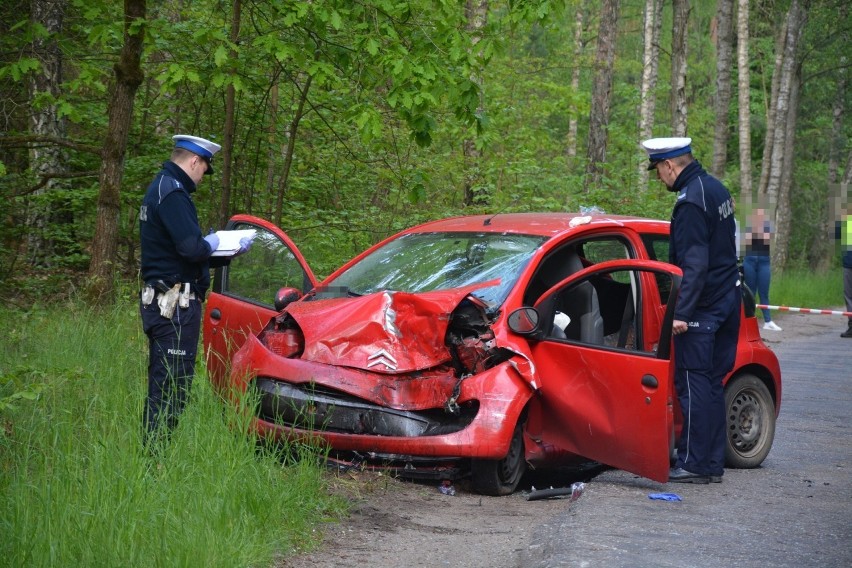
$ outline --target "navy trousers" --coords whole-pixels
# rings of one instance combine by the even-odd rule
[[[687,332],[674,337],[675,361],[675,388],[684,418],[683,428],[677,446],[677,467],[701,475],[723,475],[727,439],[724,395],[722,381],[725,376],[734,366],[740,322],[741,290],[735,286],[725,297],[714,306],[696,310]]]
[[[188,308],[176,308],[171,320],[161,316],[155,299],[148,307],[140,305],[140,312],[144,331],[149,340],[148,391],[143,417],[144,437],[146,446],[158,440],[163,436],[167,437],[177,424],[178,418],[186,404],[194,373],[202,316],[202,303],[197,300],[190,300]]]

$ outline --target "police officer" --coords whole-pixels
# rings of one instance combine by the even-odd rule
[[[673,326],[675,357],[675,387],[684,419],[683,429],[677,445],[677,461],[669,476],[670,482],[699,483],[720,482],[723,476],[726,442],[726,422],[722,379],[733,367],[739,330],[741,297],[737,264],[736,229],[732,197],[721,182],[708,174],[692,156],[689,138],[656,138],[642,143],[650,159],[649,171],[656,169],[659,178],[670,191],[677,193],[671,220],[669,260],[683,270],[683,277],[675,310]]]
[[[197,347],[200,334],[203,301],[210,282],[209,268],[229,263],[228,257],[210,257],[219,245],[219,238],[214,233],[203,237],[192,195],[203,176],[211,174],[213,156],[222,147],[206,139],[184,135],[173,136],[175,146],[170,157],[148,187],[140,209],[141,275],[144,285],[141,296],[140,309],[143,329],[149,340],[148,391],[143,417],[145,445],[149,445],[173,429],[185,405],[194,373]],[[247,251],[251,241],[242,244]]]

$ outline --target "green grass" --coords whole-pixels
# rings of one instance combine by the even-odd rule
[[[825,272],[819,273],[803,269],[789,269],[780,274],[773,274],[770,286],[769,296],[773,305],[819,309],[844,309],[842,273],[840,267],[835,267]]]
[[[294,550],[314,546],[314,524],[340,514],[345,505],[328,493],[320,463],[322,456],[309,452],[315,459],[291,460],[278,451],[260,450],[246,430],[246,420],[218,401],[200,364],[189,405],[175,434],[156,460],[141,450],[141,416],[146,387],[147,345],[135,306],[127,304],[101,314],[73,303],[49,309],[33,309],[27,313],[0,309],[7,337],[0,350],[0,566],[268,566]]]

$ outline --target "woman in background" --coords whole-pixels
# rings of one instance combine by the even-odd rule
[[[743,266],[744,270],[745,283],[754,294],[760,298],[760,304],[770,305],[769,292],[771,276],[770,255],[770,241],[773,230],[771,224],[766,215],[765,209],[756,208],[748,218],[744,236],[745,253]],[[763,308],[764,321],[763,330],[782,331],[782,328],[772,321],[769,308]]]

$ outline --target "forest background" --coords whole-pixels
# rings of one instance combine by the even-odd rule
[[[172,148],[172,134],[195,134],[222,144],[214,175],[204,179],[195,195],[202,226],[221,227],[233,213],[249,213],[274,221],[292,237],[319,276],[326,275],[357,252],[400,229],[428,219],[481,212],[598,210],[668,219],[673,198],[648,172],[639,141],[650,136],[689,135],[697,158],[733,191],[741,224],[753,203],[769,203],[777,234],[773,267],[822,271],[838,263],[831,235],[852,178],[849,108],[850,15],[844,0],[526,0],[363,0],[265,1],[173,0],[0,0],[0,198],[5,204],[0,229],[0,281],[6,289],[34,288],[47,295],[82,289],[92,302],[136,295],[139,261],[138,210],[144,190]]]

